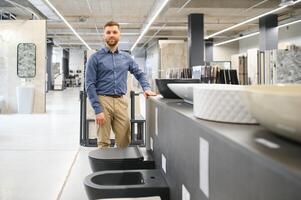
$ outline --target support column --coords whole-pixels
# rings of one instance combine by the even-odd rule
[[[47,78],[46,76],[47,82],[47,88],[46,92],[48,92],[48,91],[53,89],[52,84],[52,59],[53,47],[54,43],[53,45],[53,41],[52,39],[48,39],[47,44]]]
[[[202,14],[190,14],[188,17],[188,56],[189,60],[188,61],[188,65],[191,69],[192,66],[200,65],[204,65],[204,15]]]
[[[207,39],[209,40],[205,40],[205,61],[208,62],[213,61],[213,39]]]
[[[271,15],[268,15],[259,19],[259,27],[260,33],[259,38],[260,50],[262,51],[267,50],[278,49],[278,27],[277,29],[278,23],[278,16],[274,14],[269,14]]]

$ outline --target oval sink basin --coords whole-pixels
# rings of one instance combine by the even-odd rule
[[[296,141],[301,142],[301,84],[281,84],[277,85],[257,85],[247,86],[245,92],[243,96],[246,104],[254,118],[263,126],[275,133],[288,138],[292,139]]]
[[[165,98],[175,99],[179,99],[181,98],[172,91],[170,89],[167,85],[167,84],[174,83],[200,83],[200,79],[156,79],[156,84],[159,91],[161,95]]]
[[[175,84],[173,82],[172,84],[168,84],[168,87],[178,96],[183,99],[184,99],[184,101],[188,103],[193,104],[193,87],[197,85],[202,84],[202,83],[182,84],[178,83]]]
[[[244,91],[245,86],[239,85],[215,84],[201,84],[197,86],[194,86],[193,93],[193,100],[194,104],[193,107],[193,111],[195,116],[202,119],[220,122],[234,123],[249,124],[257,124],[256,120],[251,116],[251,114],[243,102],[240,96]]]

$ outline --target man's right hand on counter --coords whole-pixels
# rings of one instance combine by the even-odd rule
[[[105,116],[103,112],[102,112],[98,114],[96,114],[96,118],[95,121],[96,119],[96,124],[100,125],[101,127],[105,122]]]

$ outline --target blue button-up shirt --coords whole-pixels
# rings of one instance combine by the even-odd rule
[[[103,109],[98,99],[98,95],[122,95],[126,94],[127,90],[127,79],[128,71],[135,76],[141,85],[144,91],[150,89],[150,86],[146,79],[145,73],[142,72],[137,64],[129,54],[125,52],[117,50],[113,53],[111,52],[109,48],[105,47],[100,50],[92,55],[88,61],[86,68],[85,81],[86,90],[92,106],[96,114],[103,112]]]

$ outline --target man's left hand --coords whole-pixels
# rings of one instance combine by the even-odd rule
[[[147,99],[149,96],[154,96],[158,95],[154,92],[150,90],[146,90],[145,92],[144,90],[144,95]]]

